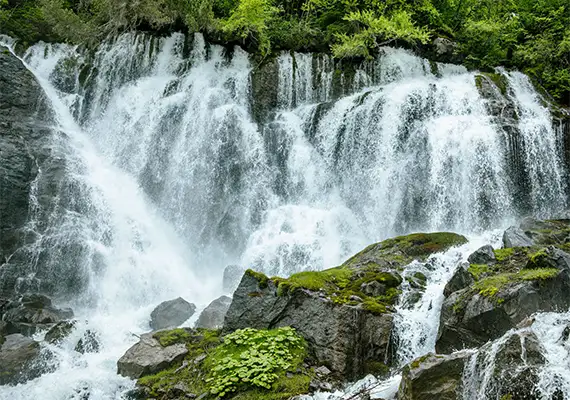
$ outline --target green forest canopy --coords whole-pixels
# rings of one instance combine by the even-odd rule
[[[199,31],[218,41],[240,43],[262,55],[281,49],[330,51],[337,58],[364,58],[373,56],[380,45],[392,43],[413,47],[428,43],[436,37],[444,37],[455,41],[467,67],[485,70],[499,65],[521,69],[543,86],[561,103],[570,104],[570,5],[568,0],[34,0],[0,0],[0,31],[30,43],[40,40],[63,41],[74,43],[96,43],[107,35],[134,28],[162,31],[177,30]]]

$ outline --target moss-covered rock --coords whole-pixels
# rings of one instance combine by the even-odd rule
[[[200,329],[177,329],[153,334],[163,343],[173,345],[170,343],[184,344],[188,351],[186,357],[178,363],[156,373],[144,376],[138,380],[137,385],[142,388],[143,398],[170,398],[202,396],[203,400],[221,398],[247,400],[259,399],[264,400],[284,400],[309,391],[309,385],[313,372],[304,363],[307,353],[307,344],[292,328],[285,327],[280,329],[268,330],[245,329],[236,331],[222,338],[219,331]]]
[[[413,260],[425,261],[431,254],[443,251],[466,242],[465,237],[452,233],[443,232],[425,234],[419,233],[386,240],[368,247],[338,267],[320,271],[308,271],[295,274],[288,278],[270,277],[250,270],[245,273],[234,297],[224,323],[224,330],[228,332],[248,327],[268,329],[284,326],[293,326],[307,340],[310,355],[320,364],[325,365],[345,379],[359,378],[375,363],[381,363],[385,368],[391,361],[387,357],[393,318],[394,306],[398,298],[402,281],[401,270]],[[420,290],[425,286],[426,277],[418,274],[410,277],[408,283]]]
[[[367,264],[374,263],[386,266],[397,267],[402,267],[414,260],[424,260],[431,255],[436,253],[445,251],[452,247],[459,246],[468,242],[464,236],[448,232],[438,232],[436,233],[417,233],[393,238],[371,245],[345,262],[343,265],[350,268],[356,268]]]
[[[495,260],[480,264],[470,264],[467,270],[473,282],[465,287],[446,291],[446,297],[442,309],[438,341],[436,347],[437,351],[444,353],[468,347],[475,347],[500,336],[537,311],[554,311],[567,310],[570,306],[570,255],[564,251],[568,245],[564,240],[570,221],[546,221],[526,220],[519,229],[535,244],[531,246],[515,247],[494,250]]]
[[[428,354],[413,361],[404,368],[398,396],[399,400],[451,400],[476,398],[482,394],[479,390],[484,390],[485,398],[502,399],[527,399],[532,400],[540,398],[534,389],[538,381],[540,368],[545,364],[544,351],[536,335],[528,330],[522,330],[518,332],[509,332],[502,338],[486,344],[476,351],[464,350],[448,355],[440,355]],[[490,371],[493,373],[486,375],[486,389],[481,388],[482,377]]]

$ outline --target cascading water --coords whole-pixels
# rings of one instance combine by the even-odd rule
[[[339,75],[334,61],[325,55],[283,54],[276,59],[276,105],[264,121],[252,117],[252,62],[245,51],[208,45],[199,34],[190,39],[179,33],[162,39],[140,34],[125,34],[102,44],[93,56],[69,46],[37,44],[23,57],[38,78],[54,108],[53,161],[64,165],[53,204],[34,215],[48,226],[22,251],[30,261],[18,285],[49,288],[72,305],[81,319],[90,321],[76,332],[77,336],[90,328],[101,334],[102,352],[89,355],[75,355],[70,346],[54,349],[57,370],[19,387],[0,387],[0,398],[75,399],[89,391],[92,400],[117,398],[132,383],[115,375],[115,361],[135,338],[130,334],[145,331],[149,310],[159,301],[179,295],[202,304],[217,294],[217,287],[208,285],[209,279],[217,282],[224,266],[233,262],[277,275],[334,266],[372,242],[394,235],[419,230],[453,230],[471,235],[502,226],[523,213],[552,214],[566,206],[563,168],[549,114],[524,76],[503,71],[509,82],[509,98],[517,107],[516,138],[521,144],[524,183],[510,172],[509,133],[488,113],[488,99],[481,96],[475,75],[457,66],[432,64],[403,50],[384,48],[379,58]],[[458,262],[485,240],[475,238],[470,244],[433,258],[429,265],[414,265],[407,273],[422,272],[428,277],[425,292],[417,303],[406,305],[406,291],[398,311],[401,347],[408,350],[398,355],[400,364],[433,349],[443,288]],[[529,188],[527,208],[519,207],[519,185]],[[58,279],[69,275],[76,277],[57,293]]]

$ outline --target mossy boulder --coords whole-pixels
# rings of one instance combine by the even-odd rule
[[[537,245],[493,250],[496,259],[484,264],[470,264],[467,270],[470,276],[466,275],[464,269],[457,272],[464,278],[461,285],[447,286],[445,292],[446,298],[443,304],[436,350],[441,353],[448,353],[454,350],[479,346],[488,341],[499,337],[535,312],[564,311],[570,307],[570,255],[563,250],[567,246],[564,242],[554,246]],[[543,231],[531,238],[536,243],[552,241]],[[464,285],[471,279],[470,285]]]
[[[385,307],[365,296],[357,301],[355,294],[335,301],[324,291],[314,291],[298,286],[288,286],[288,290],[282,289],[283,280],[259,279],[259,275],[246,272],[234,296],[224,322],[224,331],[229,332],[249,327],[260,329],[272,329],[291,325],[307,342],[310,355],[318,365],[325,365],[335,373],[347,379],[361,377],[366,371],[371,361],[384,362],[390,340],[393,316]],[[338,270],[328,275],[331,292],[334,286],[333,282],[339,282]],[[341,278],[347,276],[340,273]],[[296,284],[300,281],[293,279]]]
[[[291,328],[285,327],[280,329],[268,330],[246,329],[237,331],[222,337],[220,331],[203,329],[178,329],[154,333],[154,338],[167,348],[174,345],[185,346],[187,350],[185,358],[177,363],[154,374],[145,375],[138,380],[137,398],[159,398],[163,399],[194,398],[198,397],[205,400],[212,400],[218,398],[245,400],[284,400],[309,391],[309,384],[314,373],[306,364],[307,348],[306,341]]]
[[[545,364],[544,351],[535,334],[527,329],[509,332],[504,336],[486,344],[476,351],[472,350],[462,350],[449,355],[429,354],[414,360],[404,368],[398,395],[398,400],[450,400],[479,398],[484,390],[485,398],[502,399],[533,400],[539,398],[534,390],[539,376],[540,368]],[[487,382],[485,389],[480,386],[483,381]]]
[[[343,265],[350,268],[356,268],[373,263],[389,267],[403,267],[414,260],[419,260],[423,261],[433,254],[445,251],[453,247],[465,244],[467,240],[464,236],[448,232],[438,232],[434,233],[416,233],[385,240],[381,242],[371,245],[345,262]]]
[[[394,306],[398,298],[402,281],[401,271],[413,260],[425,261],[431,254],[443,251],[466,242],[465,237],[456,234],[443,232],[426,234],[419,233],[386,240],[368,247],[338,267],[320,271],[308,271],[295,274],[287,278],[269,277],[251,270],[246,271],[239,286],[234,294],[233,300],[224,322],[224,330],[228,332],[248,327],[271,329],[284,326],[292,326],[307,340],[310,355],[320,364],[324,365],[347,380],[358,378],[370,371],[370,365],[381,363],[384,367],[392,361],[387,357],[393,322]],[[413,276],[413,283],[421,288],[426,276]]]

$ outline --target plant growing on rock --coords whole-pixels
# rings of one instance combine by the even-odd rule
[[[212,355],[212,368],[211,377],[206,380],[211,385],[211,393],[221,397],[247,387],[271,389],[272,385],[276,382],[282,372],[296,369],[302,362],[306,353],[306,346],[304,340],[298,336],[293,328],[287,327],[269,331],[259,330],[248,328],[237,331],[226,336],[223,344],[216,349]]]

